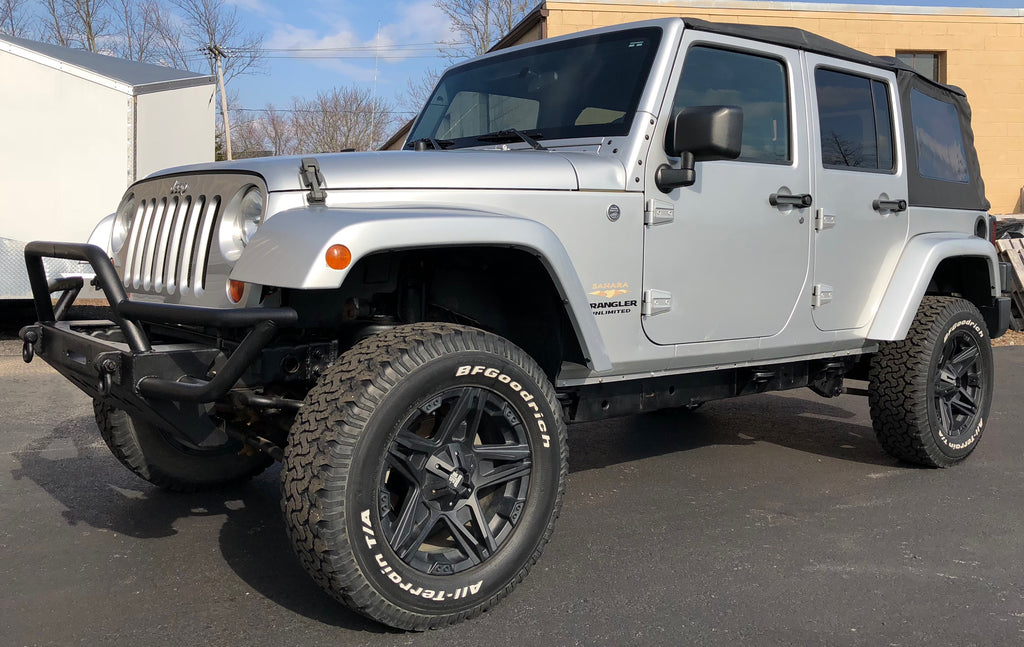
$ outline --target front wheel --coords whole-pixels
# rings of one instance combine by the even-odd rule
[[[869,377],[869,404],[873,425],[881,445],[889,454],[903,461],[931,467],[947,467],[964,460],[976,447],[981,438],[991,402],[994,380],[992,351],[984,320],[971,302],[959,298],[930,296],[924,298],[906,339],[898,342],[884,343],[872,359]]]
[[[394,627],[419,630],[449,624],[478,615],[506,595],[524,578],[548,540],[560,508],[567,471],[565,430],[552,387],[537,364],[509,341],[479,330],[446,324],[423,323],[406,326],[361,341],[328,370],[309,393],[292,429],[282,472],[286,526],[302,565],[326,591],[361,613]]]

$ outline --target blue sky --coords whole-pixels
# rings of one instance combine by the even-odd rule
[[[433,0],[383,0],[376,2],[345,0],[309,0],[300,3],[283,0],[234,0],[240,16],[250,28],[263,33],[267,50],[345,48],[341,51],[289,53],[269,51],[262,73],[236,77],[231,85],[238,93],[241,107],[262,109],[268,102],[284,109],[290,105],[293,97],[312,97],[318,91],[341,85],[357,85],[372,89],[376,70],[378,96],[392,100],[407,90],[409,78],[420,77],[428,68],[440,69],[448,65],[436,43],[454,38],[447,17],[433,5]],[[378,42],[378,22],[380,26],[380,57],[375,61],[375,47]],[[290,55],[306,57],[296,59]]]
[[[409,78],[420,78],[428,68],[442,69],[449,63],[431,43],[453,39],[446,16],[433,5],[433,0],[304,0],[230,0],[238,7],[239,15],[248,27],[264,34],[267,49],[347,48],[342,52],[306,53],[298,55],[346,57],[289,59],[284,52],[270,52],[263,73],[238,77],[231,84],[238,93],[241,108],[263,108],[268,102],[286,109],[294,97],[312,97],[318,91],[341,85],[354,84],[373,88],[375,70],[374,49],[380,24],[380,57],[376,62],[378,96],[392,100],[406,92]],[[1021,0],[903,0],[902,5],[1016,8],[1024,5]],[[871,0],[845,0],[852,4],[882,4]]]

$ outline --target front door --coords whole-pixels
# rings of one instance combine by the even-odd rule
[[[662,115],[675,114],[684,107],[706,105],[741,106],[744,120],[741,158],[736,160],[697,162],[695,184],[663,193],[657,189],[653,176],[665,156],[660,144],[652,146],[646,177],[649,224],[645,226],[644,291],[646,301],[643,331],[657,345],[763,337],[780,333],[798,305],[809,301],[803,293],[809,265],[809,242],[814,208],[791,204],[811,194],[806,111],[799,51],[759,43],[754,51],[747,41],[689,31],[684,37],[676,70],[682,69],[675,87],[669,87]]]

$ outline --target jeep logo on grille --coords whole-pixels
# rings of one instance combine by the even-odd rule
[[[170,194],[175,195],[181,195],[185,194],[189,187],[188,183],[184,183],[177,181],[175,181],[170,190]]]

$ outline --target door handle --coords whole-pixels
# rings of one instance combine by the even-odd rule
[[[887,211],[895,213],[904,212],[907,208],[907,201],[902,199],[894,200],[887,200],[875,199],[872,204],[873,210],[880,212]]]
[[[792,206],[802,208],[811,206],[813,202],[811,194],[798,194],[794,195],[786,194],[773,193],[769,195],[768,200],[771,206]]]

